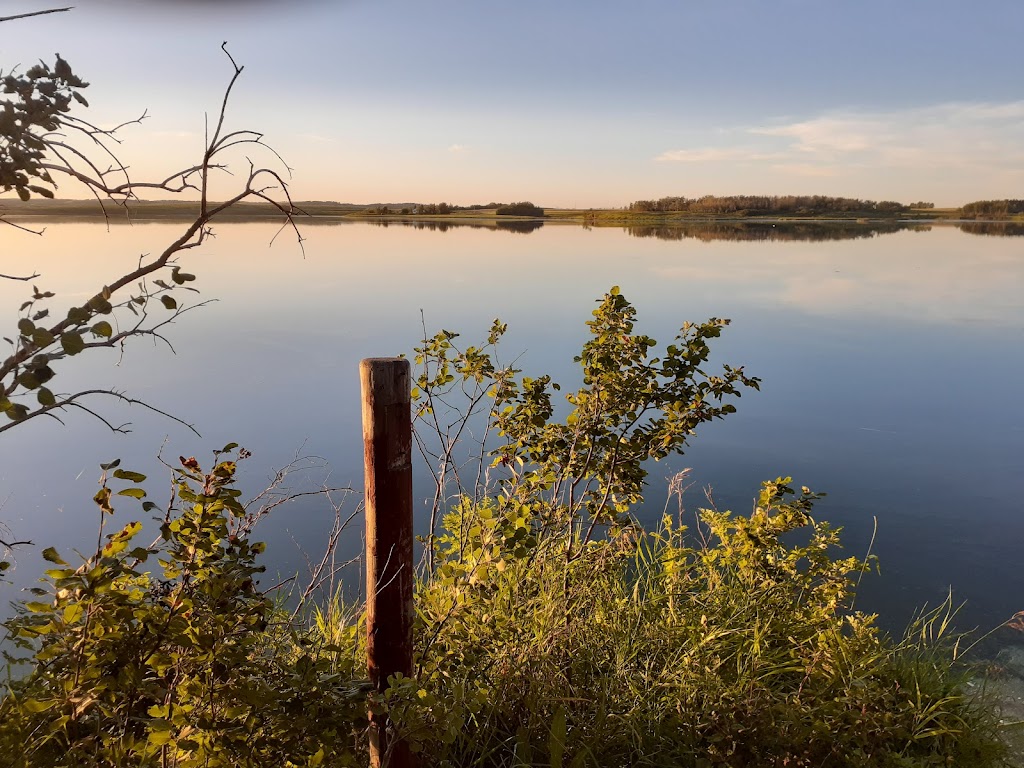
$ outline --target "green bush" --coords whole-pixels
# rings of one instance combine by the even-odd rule
[[[425,766],[850,766],[996,766],[1000,752],[993,716],[968,697],[946,646],[885,640],[870,617],[850,609],[851,577],[866,565],[853,558],[833,559],[837,533],[810,517],[813,493],[794,494],[787,477],[766,484],[750,518],[705,509],[700,515],[707,545],[694,545],[693,535],[667,517],[660,530],[649,534],[630,527],[584,546],[575,560],[565,559],[565,542],[551,536],[518,553],[508,534],[519,511],[497,500],[466,506],[447,517],[438,574],[423,584],[416,599],[423,624],[419,637],[420,676],[396,693],[395,715],[421,743]],[[805,544],[785,543],[801,531]]]
[[[766,483],[750,517],[703,509],[692,531],[666,517],[659,531],[643,532],[629,514],[642,499],[647,461],[682,452],[698,426],[736,411],[730,400],[759,382],[736,367],[709,373],[710,342],[727,326],[726,319],[686,325],[663,351],[652,338],[634,332],[634,308],[613,287],[587,322],[592,334],[578,358],[583,386],[565,396],[570,411],[558,421],[549,377],[527,378],[494,362],[504,325],[496,321],[485,345],[458,350],[456,334],[442,331],[417,349],[420,447],[436,462],[436,513],[444,524],[426,538],[428,567],[418,591],[417,679],[400,682],[391,695],[392,715],[424,752],[424,766],[869,766],[994,765],[1000,753],[992,715],[971,702],[943,642],[891,642],[880,634],[872,617],[852,610],[852,578],[869,565],[853,557],[836,558],[837,532],[810,517],[816,494],[792,491],[789,477]],[[458,455],[462,436],[477,431],[484,420],[482,444],[495,446],[474,465]],[[935,615],[924,620],[931,630],[947,626]],[[469,402],[452,406],[462,392]]]
[[[221,460],[205,475],[195,459],[187,459],[178,473],[177,514],[168,514],[157,543],[149,547],[134,544],[142,524],[133,521],[113,535],[79,569],[72,568],[52,548],[43,553],[51,564],[42,600],[23,604],[20,615],[6,625],[23,658],[7,657],[12,664],[31,662],[27,673],[10,681],[0,704],[0,753],[10,766],[176,766],[273,766],[356,765],[365,763],[358,734],[366,723],[365,691],[354,682],[353,655],[322,647],[311,653],[255,581],[262,568],[254,563],[264,545],[250,542],[243,533],[244,512],[231,485],[237,464]],[[95,498],[104,520],[113,513],[114,496],[144,497],[139,474],[116,469],[113,476],[132,484],[114,495],[105,479]]]
[[[258,589],[260,544],[249,541],[250,521],[234,487],[236,445],[217,452],[209,474],[193,459],[182,459],[174,502],[153,545],[134,544],[142,525],[132,522],[101,540],[96,553],[75,569],[49,548],[45,588],[5,625],[16,647],[7,660],[25,671],[9,680],[0,705],[0,759],[15,767],[366,766],[367,708],[380,707],[419,754],[422,767],[745,766],[923,768],[927,766],[995,766],[1002,755],[992,712],[968,696],[944,636],[949,620],[939,612],[922,618],[913,639],[891,642],[851,603],[854,580],[870,563],[837,555],[838,533],[811,517],[818,496],[784,478],[766,483],[750,517],[701,509],[691,529],[666,514],[658,531],[643,531],[630,515],[643,496],[647,461],[682,451],[700,424],[729,415],[742,388],[759,384],[737,367],[708,373],[709,345],[729,321],[688,324],[657,357],[655,340],[634,332],[635,310],[615,288],[601,299],[579,358],[583,385],[565,396],[570,409],[558,421],[549,377],[531,379],[494,361],[505,326],[496,321],[484,346],[456,349],[456,334],[442,331],[418,348],[418,441],[434,463],[437,490],[418,589],[415,676],[394,680],[383,702],[368,698],[361,612],[338,599],[315,608],[304,627]],[[106,522],[117,498],[144,500],[143,477],[110,464],[95,500]],[[458,456],[462,441],[483,420],[475,465]],[[450,400],[459,391],[470,397],[464,407]],[[107,474],[129,486],[113,491]]]

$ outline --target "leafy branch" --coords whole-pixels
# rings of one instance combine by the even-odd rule
[[[146,115],[107,131],[71,113],[73,105],[89,106],[81,91],[89,87],[58,54],[53,68],[41,61],[22,75],[9,73],[1,79],[3,91],[15,97],[0,103],[0,189],[26,201],[34,195],[52,198],[61,177],[83,184],[97,200],[106,217],[110,203],[125,208],[143,189],[172,193],[197,191],[199,212],[178,237],[155,256],[141,258],[137,267],[105,282],[86,303],[70,308],[54,322],[48,302],[55,294],[35,287],[21,307],[17,334],[6,338],[11,351],[0,363],[0,409],[12,422],[0,427],[1,432],[35,417],[76,408],[93,415],[114,432],[125,432],[127,425],[116,425],[80,402],[87,397],[106,394],[160,413],[164,412],[113,390],[84,389],[66,394],[55,393],[51,382],[58,374],[55,364],[90,349],[121,347],[130,339],[149,336],[174,348],[162,332],[185,312],[205,304],[182,305],[176,297],[180,290],[196,290],[187,284],[197,279],[177,264],[180,255],[203,245],[211,234],[212,220],[238,203],[251,199],[264,200],[277,209],[302,243],[294,218],[297,213],[281,171],[249,160],[247,174],[235,193],[219,203],[210,201],[210,174],[229,171],[224,153],[243,147],[265,148],[289,172],[279,155],[266,145],[258,131],[226,129],[226,117],[231,94],[243,70],[227,50],[226,43],[221,46],[233,69],[200,162],[157,181],[134,180],[116,154],[121,129],[145,119]],[[28,281],[40,277],[0,275],[4,278]]]

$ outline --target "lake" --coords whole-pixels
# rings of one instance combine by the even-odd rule
[[[960,624],[989,629],[1024,607],[1024,503],[1024,240],[1014,228],[937,226],[715,225],[681,228],[429,227],[348,222],[304,225],[305,253],[271,223],[221,223],[208,245],[181,260],[209,305],[183,315],[167,334],[176,351],[140,339],[121,356],[106,350],[65,363],[60,388],[115,387],[196,425],[201,439],[174,422],[141,409],[95,404],[114,422],[132,421],[132,434],[116,436],[87,414],[69,414],[66,426],[39,418],[1,436],[0,517],[17,537],[88,553],[94,545],[97,510],[92,501],[101,462],[121,456],[124,466],[149,474],[149,496],[160,503],[168,497],[168,476],[155,456],[210,458],[210,451],[234,440],[254,453],[244,466],[242,485],[251,495],[297,455],[315,457],[285,482],[292,491],[312,491],[322,484],[362,486],[358,360],[409,352],[421,336],[421,312],[428,330],[454,329],[469,343],[481,341],[495,316],[509,323],[503,354],[530,375],[549,373],[567,388],[580,382],[571,360],[585,339],[593,303],[615,284],[638,309],[638,330],[668,344],[683,321],[725,316],[733,321],[715,347],[715,357],[762,379],[761,391],[744,393],[736,414],[700,429],[686,454],[652,465],[644,520],[655,520],[666,498],[667,477],[691,467],[688,509],[708,504],[701,489],[710,486],[717,507],[748,512],[762,480],[784,475],[828,495],[817,508],[818,516],[844,528],[846,551],[863,556],[875,529],[881,574],[865,576],[857,607],[882,613],[884,626],[900,629],[920,605],[940,603],[949,591],[965,603]],[[181,227],[168,222],[105,226],[89,222],[51,222],[42,238],[0,228],[5,273],[41,272],[38,287],[56,292],[55,315],[172,240]],[[303,552],[317,557],[334,512],[317,497],[304,497],[260,522],[273,577],[306,569]],[[0,280],[9,336],[28,286]],[[19,554],[15,578],[23,587],[41,571],[37,555]],[[342,548],[354,553],[361,547],[357,525]],[[426,499],[431,489],[421,469],[416,493]]]

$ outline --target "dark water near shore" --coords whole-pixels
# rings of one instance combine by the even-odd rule
[[[420,310],[431,332],[442,327],[461,332],[469,343],[483,338],[494,316],[510,324],[503,352],[530,375],[549,373],[566,387],[579,383],[571,361],[583,341],[594,300],[616,284],[639,310],[639,330],[666,344],[684,321],[726,316],[734,321],[717,344],[716,357],[762,378],[762,391],[743,396],[737,414],[700,430],[687,454],[651,467],[648,519],[662,509],[668,476],[691,467],[690,508],[706,504],[700,488],[711,486],[717,506],[747,512],[761,480],[783,475],[827,494],[818,515],[844,527],[847,550],[864,554],[876,520],[881,574],[866,577],[857,606],[884,614],[884,625],[898,629],[921,604],[941,602],[949,590],[964,601],[962,624],[990,628],[1024,606],[1024,572],[1019,563],[1024,527],[1024,241],[1013,227],[778,225],[768,223],[677,228],[483,227],[346,224],[306,227],[305,255],[282,236],[270,247],[276,224],[226,223],[217,227],[217,238],[182,262],[205,297],[218,301],[181,317],[167,335],[177,351],[137,342],[123,358],[105,352],[76,359],[62,385],[114,386],[195,424],[203,439],[164,419],[137,409],[107,408],[112,421],[133,421],[133,434],[116,436],[86,415],[71,415],[66,426],[40,419],[0,436],[0,517],[19,538],[86,552],[95,540],[97,464],[121,456],[125,466],[150,474],[150,497],[166,499],[167,481],[155,454],[209,457],[209,451],[233,440],[253,451],[242,482],[253,493],[297,454],[321,457],[286,481],[297,492],[322,484],[362,486],[357,360],[409,351],[421,335]],[[88,223],[54,223],[42,239],[0,229],[5,272],[40,271],[39,288],[57,292],[54,311],[173,239],[178,226],[167,222],[111,227]],[[315,498],[279,509],[262,524],[273,572],[306,570],[302,551],[317,554],[334,512]],[[26,285],[0,283],[0,298],[12,330]],[[15,575],[21,586],[42,571],[34,554],[22,552]],[[360,531],[354,528],[345,548],[358,552]]]

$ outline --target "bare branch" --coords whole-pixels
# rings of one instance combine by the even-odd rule
[[[44,406],[28,413],[24,418],[0,426],[1,433],[38,416],[47,415],[54,411],[72,407],[81,409],[92,415],[105,424],[114,433],[125,433],[130,432],[130,422],[117,426],[87,407],[78,402],[80,398],[91,396],[105,396],[112,397],[128,405],[138,405],[145,409],[163,416],[184,426],[197,436],[202,437],[193,425],[169,413],[140,400],[132,398],[114,390],[100,389],[90,389],[81,391],[67,397],[63,397],[54,404],[49,406]]]
[[[40,277],[39,273],[33,273],[32,275],[24,276],[19,276],[0,274],[0,279],[5,279],[17,281],[29,281]],[[31,230],[25,230],[37,234],[41,234],[41,232],[38,233]]]
[[[21,546],[34,546],[34,542],[29,540],[7,542],[7,541],[0,539],[0,545],[6,549],[10,550],[16,547]]]
[[[62,7],[64,8],[59,8],[44,10],[30,12],[2,17],[0,17],[0,22],[3,22],[32,17],[50,14],[70,11],[74,7]]]

